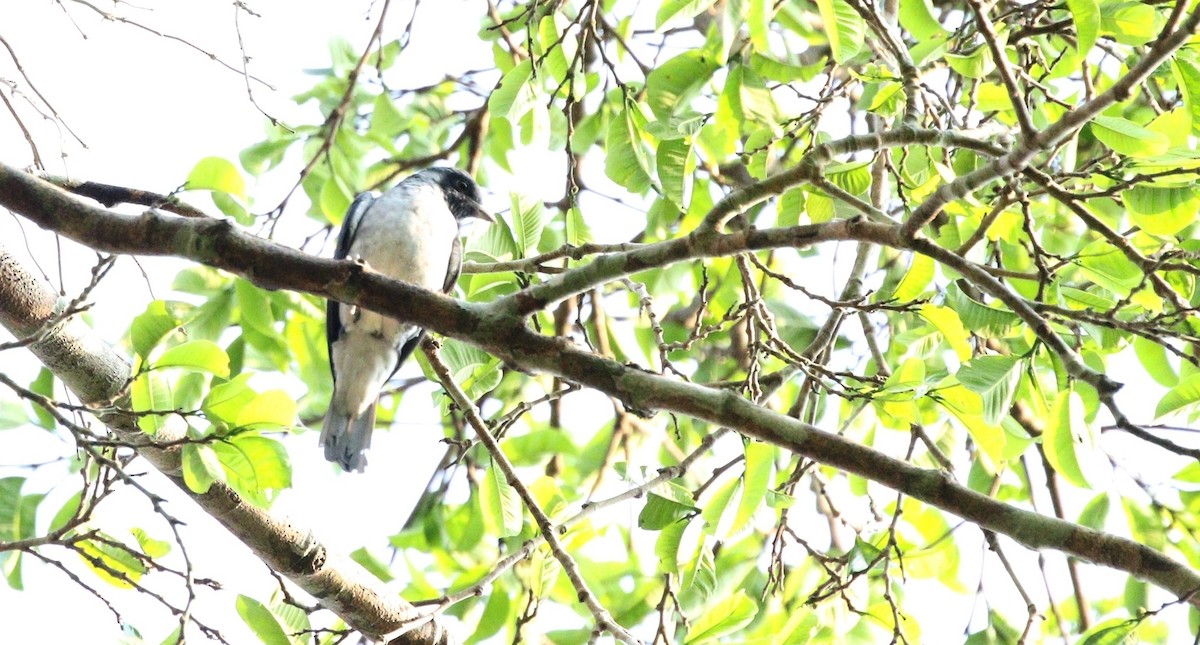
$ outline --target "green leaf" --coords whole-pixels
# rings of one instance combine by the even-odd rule
[[[212,156],[200,160],[189,173],[185,185],[187,190],[209,190],[218,191],[245,198],[245,181],[233,163],[224,158]]]
[[[392,140],[406,130],[412,120],[401,112],[388,92],[382,92],[376,97],[371,113],[368,137],[385,144],[390,145]]]
[[[1104,240],[1098,240],[1079,250],[1079,262],[1085,274],[1100,286],[1122,297],[1128,296],[1130,292],[1141,284],[1143,276],[1141,269],[1130,261],[1123,253]]]
[[[364,547],[361,547],[350,553],[351,559],[358,563],[366,570],[385,583],[390,582],[395,579],[388,564],[377,557]]]
[[[163,376],[159,373],[151,371],[143,373],[133,380],[130,391],[133,410],[140,413],[149,412],[171,412],[174,408],[173,397],[169,385]],[[138,427],[148,434],[153,435],[166,425],[167,420],[163,414],[145,414],[138,419]]]
[[[493,586],[493,591],[489,596],[481,615],[470,636],[466,641],[467,645],[473,645],[481,642],[497,633],[510,622],[513,608],[513,601],[509,594]]]
[[[781,227],[792,226],[799,224],[800,216],[805,210],[805,191],[800,188],[792,188],[783,193],[779,200],[777,208],[778,214],[778,218],[777,225]]]
[[[1058,393],[1051,408],[1043,437],[1043,446],[1047,459],[1055,470],[1074,485],[1084,488],[1090,488],[1079,462],[1079,451],[1091,448],[1092,439],[1084,418],[1083,402],[1078,394],[1069,390],[1065,390]]]
[[[43,367],[39,371],[37,376],[30,386],[30,390],[49,399],[54,400],[55,378],[48,368]],[[39,426],[48,430],[54,429],[57,425],[57,419],[45,408],[39,404],[31,402],[30,405]]]
[[[957,286],[952,286],[948,291],[945,305],[957,312],[965,328],[970,329],[973,334],[987,338],[1003,338],[1009,336],[1018,326],[1021,319],[1014,313],[979,303],[963,293]]]
[[[275,320],[272,312],[270,300],[265,292],[246,280],[238,278],[235,282],[235,286],[240,312],[239,323],[244,327],[248,327],[269,335],[275,334]]]
[[[771,48],[769,41],[770,25],[774,10],[774,4],[772,0],[749,0],[746,22],[748,29],[752,46],[757,52],[769,52]]]
[[[702,545],[697,554],[686,566],[681,590],[685,593],[695,593],[701,600],[707,600],[715,590],[717,582],[717,575],[716,568],[711,551]]]
[[[63,505],[51,520],[48,529],[50,531],[56,531],[61,529],[74,519],[79,510],[83,491],[79,491],[66,500]],[[3,498],[4,493],[2,485],[0,488],[0,498]],[[0,514],[0,527],[3,525],[3,518]],[[0,528],[1,535],[4,529]]]
[[[550,552],[549,548],[544,545],[534,550],[529,559],[527,587],[535,598],[542,598],[549,595],[561,570],[561,565]]]
[[[655,554],[658,559],[658,572],[679,575],[679,551],[684,532],[690,524],[686,521],[677,521],[663,527],[655,544]]]
[[[773,469],[775,449],[770,443],[750,440],[744,444],[745,462],[745,471],[743,476],[744,486],[734,523],[734,527],[746,527],[751,525],[754,516],[765,498]]]
[[[983,418],[988,424],[997,425],[1009,413],[1020,377],[1023,361],[1013,356],[998,356],[990,355],[976,357],[961,366],[957,374],[958,380],[968,389],[980,395],[983,402]]]
[[[159,645],[180,645],[184,642],[181,638],[182,631],[182,627],[176,627]]]
[[[641,529],[651,531],[658,531],[674,524],[681,519],[693,515],[699,510],[694,505],[677,501],[652,492],[647,495],[646,503],[638,516],[638,525]]]
[[[968,431],[972,438],[990,461],[993,467],[1002,464],[1005,460],[1006,447],[1011,441],[1007,434],[1000,425],[987,423],[983,417],[983,405],[980,396],[961,385],[939,389],[937,400],[956,417]]]
[[[499,86],[491,95],[489,99],[489,109],[494,116],[506,118],[515,124],[537,101],[537,92],[535,86],[530,82],[533,72],[531,59],[525,59],[504,75]]]
[[[692,99],[704,86],[719,67],[718,63],[701,50],[688,50],[663,63],[649,73],[646,79],[646,89],[647,103],[655,116],[663,122],[687,109]]]
[[[353,195],[343,184],[341,180],[336,177],[329,177],[322,185],[317,201],[321,213],[329,223],[338,225],[342,223],[353,202]]]
[[[20,491],[26,479],[22,477],[7,477],[0,480],[0,541],[11,541],[21,539],[19,510],[21,497]]]
[[[503,374],[503,365],[498,359],[475,347],[449,338],[443,345],[443,357],[451,371],[454,379],[471,399],[476,399],[491,391],[499,384]],[[431,370],[426,374],[433,379]]]
[[[286,448],[278,440],[252,434],[239,434],[230,439],[214,442],[211,446],[223,468],[225,482],[242,496],[261,507],[267,507],[278,492],[291,486],[291,467]]]
[[[207,340],[194,340],[166,349],[153,364],[155,368],[177,367],[183,367],[206,372],[225,378],[229,377],[229,358],[223,349],[214,342]]]
[[[257,635],[264,645],[291,645],[291,642],[278,619],[268,608],[258,601],[247,596],[239,594],[236,603],[237,611],[247,626]]]
[[[1087,504],[1081,512],[1077,522],[1081,525],[1097,531],[1104,531],[1106,520],[1110,507],[1110,501],[1108,493],[1100,493],[1091,500]]]
[[[681,138],[664,140],[659,143],[656,155],[656,163],[658,176],[664,195],[668,199],[677,207],[681,209],[686,206],[684,202],[687,181],[690,176],[690,166],[694,165],[691,142]]]
[[[545,209],[542,201],[528,196],[515,193],[510,194],[512,212],[514,216],[514,226],[513,230],[516,243],[521,252],[521,257],[536,255],[545,225]]]
[[[131,533],[137,542],[143,554],[151,558],[161,558],[168,554],[171,550],[171,543],[156,539],[149,536],[146,531],[140,528],[132,528]]]
[[[935,262],[931,257],[921,254],[913,254],[909,268],[896,287],[892,298],[900,302],[908,302],[914,300],[923,293],[932,281],[935,273]]]
[[[213,202],[222,213],[232,218],[240,224],[246,226],[253,224],[255,218],[236,198],[227,193],[219,192],[211,192],[210,196]]]
[[[946,36],[950,33],[941,25],[935,17],[928,0],[900,0],[898,18],[901,25],[914,36],[918,42]]]
[[[1137,628],[1140,622],[1136,620],[1130,620],[1118,618],[1113,618],[1096,625],[1083,634],[1075,645],[1121,645],[1129,642],[1131,636]]]
[[[87,565],[103,580],[119,588],[131,588],[147,571],[146,566],[132,553],[128,549],[118,546],[120,542],[102,533],[98,537],[105,538],[104,542],[91,539],[83,540],[76,543],[81,557]]]
[[[871,185],[871,177],[869,168],[870,162],[854,162],[856,163],[832,164],[826,169],[825,175],[833,184],[853,195],[864,195]]]
[[[256,394],[252,399],[245,403],[237,413],[235,427],[239,428],[276,429],[293,425],[296,416],[297,406],[295,399],[283,390],[269,390],[262,393]]]
[[[148,304],[146,310],[141,314],[135,317],[130,327],[130,341],[135,352],[144,359],[148,357],[152,350],[169,334],[179,327],[181,320],[169,310],[167,303],[160,300],[155,300]]]
[[[501,537],[510,537],[520,533],[523,522],[523,506],[519,495],[514,487],[508,482],[500,468],[493,463],[482,479],[480,489],[481,503],[485,512],[485,524],[489,525],[489,530]]]
[[[743,589],[738,589],[733,595],[718,602],[693,622],[688,630],[685,642],[689,644],[707,642],[733,633],[749,624],[758,613],[758,604],[749,597]]]
[[[594,239],[590,228],[583,216],[582,211],[577,207],[572,207],[567,212],[565,225],[566,229],[566,243],[575,246],[579,246],[589,243]]]
[[[1092,133],[1100,142],[1118,154],[1134,157],[1153,157],[1165,153],[1170,145],[1168,137],[1148,129],[1124,118],[1103,116],[1096,116],[1089,126]]]
[[[926,370],[924,362],[916,357],[909,357],[889,376],[884,385],[872,400],[881,418],[891,427],[902,427],[917,422],[917,412],[916,401],[925,394],[925,380]]]
[[[1171,61],[1172,71],[1174,76],[1184,104],[1190,117],[1191,125],[1190,132],[1195,133],[1200,132],[1200,67],[1194,59],[1178,53]]]
[[[636,106],[632,104],[615,116],[609,128],[606,140],[606,149],[605,172],[608,177],[632,193],[639,194],[644,193],[651,185],[648,157],[642,142],[644,118]]]
[[[742,65],[737,67],[742,71],[735,78],[733,74],[729,75],[736,80],[741,112],[739,116],[744,121],[765,124],[774,131],[775,124],[780,120],[779,109],[770,90],[752,68]]]
[[[312,642],[312,637],[305,635],[312,627],[305,609],[287,603],[281,598],[276,598],[269,608],[276,617],[294,645],[306,645]]]
[[[283,159],[288,149],[297,139],[292,136],[284,136],[284,137],[268,139],[252,145],[242,150],[239,154],[239,160],[246,171],[253,175],[259,175],[277,166]]]
[[[185,483],[192,492],[205,495],[215,481],[224,481],[224,470],[216,454],[208,444],[187,443],[182,446],[181,464]]]
[[[15,401],[0,401],[0,430],[16,428],[29,424],[31,419],[24,405]]]
[[[1157,36],[1162,23],[1153,7],[1136,1],[1118,2],[1105,2],[1101,7],[1101,27],[1103,32],[1113,35],[1116,41],[1123,45],[1138,46],[1148,43]]]
[[[1086,55],[1093,47],[1097,39],[1101,24],[1101,17],[1100,8],[1097,0],[1067,0],[1067,6],[1071,13],[1076,31],[1076,49],[1082,55]]]
[[[982,79],[988,76],[995,68],[994,62],[990,48],[982,45],[965,54],[945,53],[945,60],[953,70],[964,77],[972,79]]]
[[[934,325],[945,338],[950,346],[956,353],[960,361],[967,361],[972,357],[972,351],[968,334],[956,312],[946,307],[926,303],[918,307],[917,312]]]
[[[248,384],[252,373],[243,373],[226,382],[212,388],[206,396],[202,404],[202,409],[210,421],[219,421],[230,427],[236,427],[241,411],[256,398],[257,394]]]
[[[1171,366],[1165,347],[1159,343],[1141,336],[1135,335],[1133,339],[1133,347],[1140,362],[1150,376],[1157,382],[1165,387],[1173,387],[1179,383],[1179,376]]]
[[[538,41],[540,52],[542,56],[540,69],[548,71],[556,83],[560,83],[566,80],[571,72],[571,66],[576,53],[577,40],[565,37],[569,26],[569,19],[563,14],[559,12],[553,12],[542,17],[538,26]]]
[[[735,532],[747,527],[735,525],[733,521],[736,513],[736,507],[731,504],[735,496],[741,488],[743,483],[741,478],[729,478],[719,486],[703,504],[703,509],[701,515],[704,520],[706,532],[720,539],[726,539]]]
[[[1166,393],[1159,402],[1155,411],[1155,418],[1160,419],[1171,414],[1184,411],[1193,411],[1200,400],[1200,374],[1195,374],[1185,379]]]
[[[660,32],[666,24],[672,21],[680,21],[690,19],[707,9],[714,4],[715,0],[666,0],[659,8],[656,15],[655,26]]]
[[[1143,230],[1153,235],[1171,236],[1179,232],[1191,224],[1200,210],[1200,197],[1191,186],[1159,186],[1140,184],[1122,192],[1122,198],[1134,223]]]
[[[864,42],[865,32],[865,24],[861,16],[844,0],[817,0],[817,4],[833,56],[837,63],[844,64],[860,52]]]
[[[517,258],[520,252],[513,234],[513,228],[509,223],[505,215],[496,216],[496,221],[488,226],[486,231],[482,236],[469,240],[465,254],[467,259],[491,262],[512,260]]]
[[[1167,137],[1171,147],[1164,156],[1142,162],[1148,165],[1152,166],[1163,162],[1164,158],[1170,159],[1174,154],[1190,154],[1188,139],[1191,132],[1191,116],[1188,110],[1181,108],[1176,108],[1161,114],[1153,119],[1146,127]],[[1168,185],[1175,183],[1163,178],[1164,183]]]

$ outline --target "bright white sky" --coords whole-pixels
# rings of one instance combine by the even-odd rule
[[[92,10],[68,0],[62,3],[0,2],[0,34],[10,43],[31,79],[85,144],[85,148],[28,109],[20,109],[50,173],[168,193],[180,185],[197,159],[213,154],[236,160],[239,150],[262,137],[266,121],[246,98],[244,78],[188,47],[124,24],[100,21]],[[290,438],[295,487],[275,506],[304,526],[318,528],[318,538],[346,554],[370,536],[385,536],[398,530],[441,454],[438,409],[431,404],[432,387],[426,385],[405,398],[404,424],[376,435],[368,474],[339,477],[319,453],[314,432]],[[362,48],[376,24],[368,2],[327,3],[310,0],[247,1],[261,19],[240,15],[243,38],[251,58],[251,72],[276,87],[276,91],[254,84],[255,99],[272,115],[286,123],[315,118],[289,99],[312,84],[302,69],[328,67],[328,40],[339,35]],[[116,622],[104,606],[58,574],[27,560],[26,592],[13,592],[0,584],[0,617],[7,642],[110,643],[122,638]],[[447,16],[476,15],[467,1],[425,3],[412,44],[399,63],[412,86],[426,84],[491,54],[474,36],[475,24],[447,20]],[[198,571],[265,602],[276,587],[261,563],[181,494],[172,494],[170,510],[183,520]],[[237,66],[240,61],[233,3],[144,1],[121,6],[122,14],[163,33],[178,36]],[[95,320],[108,340],[117,341],[134,313],[142,311],[151,289],[134,263],[123,259],[95,296]],[[5,214],[0,217],[0,240],[11,252],[24,253],[25,243],[56,286],[59,279],[54,238]],[[86,573],[82,576],[108,596],[150,643],[160,642],[175,626],[167,611],[135,609],[146,601],[129,592],[118,592]],[[170,539],[165,526],[146,515],[147,505],[139,494],[126,492],[102,505],[100,521],[114,532],[140,524],[158,539]],[[234,594],[201,592],[195,615],[219,628],[231,643],[258,642],[233,611]],[[71,448],[39,431],[0,433],[0,465],[13,462],[18,443],[22,462],[34,445],[48,460],[71,452]],[[32,152],[6,112],[0,119],[0,149],[7,164],[31,165]],[[94,254],[64,241],[67,291],[85,284]],[[152,277],[155,297],[165,297],[178,263],[151,259],[140,262]],[[394,1],[389,17],[390,38],[398,37],[411,12],[412,2]],[[18,83],[22,92],[32,93],[4,53],[0,53],[0,78]],[[173,485],[151,474],[146,485],[159,493],[172,493]],[[57,498],[43,503],[44,521],[62,504]],[[48,477],[33,477],[25,492],[49,486]],[[276,192],[262,191],[263,201],[278,200],[286,188],[282,182]],[[33,376],[37,366],[30,362],[16,369],[17,376]],[[12,373],[13,352],[3,355],[6,372]],[[108,10],[112,5],[97,0],[95,6]],[[292,205],[302,213],[303,197]],[[386,543],[374,545],[382,556]]]
[[[83,4],[63,2],[0,2],[0,33],[14,49],[31,79],[88,147],[83,148],[52,122],[19,105],[50,173],[168,193],[180,185],[197,159],[214,154],[235,160],[240,149],[262,137],[265,120],[246,98],[245,79],[188,47],[122,24],[101,21]],[[424,386],[405,398],[403,426],[376,435],[371,467],[364,476],[338,476],[321,457],[314,432],[289,439],[295,486],[275,507],[318,531],[319,540],[347,553],[369,536],[386,536],[399,528],[441,454],[432,387]],[[246,3],[263,18],[240,15],[243,38],[251,58],[251,72],[277,88],[253,85],[256,100],[271,114],[287,123],[308,117],[289,98],[312,84],[302,69],[327,67],[329,38],[342,35],[361,49],[375,25],[365,0],[333,4],[314,0],[250,0]],[[121,634],[107,608],[59,575],[27,561],[26,592],[12,592],[0,583],[0,621],[12,642],[116,642]],[[411,48],[398,61],[410,86],[438,81],[442,73],[488,65],[491,51],[474,36],[481,0],[440,0],[423,4]],[[259,561],[181,495],[172,495],[171,511],[188,523],[184,530],[199,572],[266,602],[276,586]],[[123,15],[192,43],[237,66],[241,61],[232,3],[145,1],[120,6]],[[94,318],[103,336],[115,342],[150,297],[150,286],[133,262],[124,259],[94,298]],[[26,245],[56,286],[59,280],[54,238],[0,214],[0,241],[11,251],[22,252]],[[157,643],[174,628],[174,620],[164,611],[133,610],[145,600],[113,589],[86,576],[137,625],[148,642]],[[232,643],[256,642],[233,611],[234,594],[201,593],[196,615],[213,622]],[[114,533],[123,526],[143,526],[159,539],[169,539],[164,525],[150,519],[131,524],[129,516],[145,516],[147,505],[137,493],[122,493],[102,506],[101,522],[111,521]],[[959,640],[971,608],[969,595],[940,602],[932,614],[950,620],[922,624],[931,642]],[[16,460],[7,457],[19,443],[22,462],[33,445],[49,460],[72,450],[43,432],[0,432],[0,467]],[[0,112],[0,160],[22,166],[33,162],[28,146],[8,115]],[[68,293],[85,284],[93,254],[64,242]],[[167,260],[142,260],[158,298],[168,295],[162,276],[172,276],[179,265]],[[539,171],[517,178],[515,188],[557,199]],[[396,0],[389,16],[389,39],[397,37],[411,13],[411,2]],[[0,79],[29,88],[1,50]],[[6,353],[4,371],[31,378],[37,368],[31,361],[13,369]],[[172,486],[152,473],[145,482],[155,492],[171,492]],[[264,202],[275,204],[287,184],[258,192]],[[1034,556],[1011,547],[1007,554],[1031,567]],[[1010,585],[1003,572],[992,567],[992,586]],[[28,488],[41,491],[51,482],[35,475]],[[51,515],[62,501],[47,500],[42,511]],[[620,510],[632,523],[638,508]],[[524,162],[534,169],[547,160],[532,158]],[[1033,574],[1024,577],[1026,585],[1040,580]]]

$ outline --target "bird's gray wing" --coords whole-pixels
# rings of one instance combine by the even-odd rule
[[[452,247],[445,281],[443,287],[443,293],[450,294],[454,288],[461,271],[462,266],[463,248],[460,238],[456,237]]]
[[[348,254],[364,215],[376,198],[371,193],[361,193],[354,201],[348,210],[338,235],[334,258],[339,260],[347,258]],[[336,375],[333,369],[333,361],[332,344],[339,339],[342,329],[341,319],[339,313],[339,303],[334,300],[327,300],[327,312],[326,325],[328,354],[330,358],[331,373],[336,383]]]

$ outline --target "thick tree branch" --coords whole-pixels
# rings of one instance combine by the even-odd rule
[[[417,616],[416,609],[396,595],[381,588],[374,578],[349,558],[329,552],[308,531],[245,501],[223,484],[217,481],[206,494],[194,494],[182,480],[181,445],[177,441],[170,447],[157,446],[156,441],[168,444],[180,438],[163,429],[153,440],[138,430],[136,417],[110,404],[123,398],[130,372],[129,365],[75,316],[55,323],[61,301],[53,289],[0,246],[0,324],[18,338],[37,333],[42,337],[28,347],[64,384],[89,405],[120,440],[127,443],[246,545],[271,568],[283,574],[360,632],[374,636],[387,633]],[[395,641],[399,643],[446,644],[454,642],[439,624],[431,622]]]
[[[593,354],[567,340],[539,335],[525,326],[523,318],[502,307],[462,302],[369,272],[357,264],[316,258],[238,231],[229,223],[165,216],[151,211],[136,217],[118,215],[80,203],[64,193],[25,174],[0,168],[0,203],[57,232],[98,249],[111,252],[179,256],[235,273],[265,288],[304,291],[369,308],[479,346],[518,368],[548,373],[621,399],[634,410],[672,410],[787,448],[803,456],[870,479],[1008,537],[1032,549],[1052,549],[1145,579],[1200,607],[1200,574],[1142,544],[1011,506],[968,489],[939,472],[918,467],[759,406],[729,391],[709,388],[650,373]],[[797,246],[819,239],[867,240],[897,246],[895,227],[854,220],[809,227],[723,235],[712,233],[711,253],[760,248],[789,238]],[[592,263],[625,262],[641,251],[635,251],[614,260],[601,256]]]

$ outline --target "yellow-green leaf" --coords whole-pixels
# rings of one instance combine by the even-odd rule
[[[1197,405],[1200,401],[1200,374],[1195,374],[1185,379],[1166,393],[1157,405],[1155,415],[1156,419],[1185,410],[1195,410]]]
[[[1122,197],[1133,221],[1138,227],[1150,234],[1168,236],[1173,235],[1184,229],[1194,221],[1200,208],[1200,197],[1190,185],[1172,186],[1159,186],[1140,184],[1122,192]]]
[[[1095,43],[1101,26],[1101,17],[1099,5],[1097,0],[1067,0],[1067,6],[1071,13],[1076,30],[1076,43],[1077,49],[1082,55],[1086,55],[1091,49]]]
[[[229,377],[229,358],[223,349],[214,342],[207,340],[193,340],[171,347],[164,351],[154,363],[155,368],[176,367],[182,367],[207,372],[225,378]]]
[[[844,0],[817,0],[817,4],[834,59],[839,63],[844,63],[858,54],[864,44],[865,24],[861,16]]]
[[[900,302],[908,302],[915,299],[923,293],[932,281],[935,271],[935,262],[931,257],[920,254],[914,254],[908,270],[898,284],[893,294],[893,298]]]
[[[223,192],[245,198],[245,181],[232,162],[224,158],[212,156],[202,159],[194,166],[187,178],[185,186],[189,190],[211,190]]]
[[[1092,449],[1092,438],[1084,418],[1083,400],[1073,391],[1065,390],[1058,393],[1051,408],[1043,437],[1043,448],[1047,458],[1054,470],[1075,485],[1085,488],[1090,487],[1080,465],[1079,451]]]
[[[919,314],[934,325],[943,335],[958,357],[960,361],[967,361],[972,357],[972,351],[968,334],[956,312],[948,308],[928,303],[921,305],[918,309]]]
[[[1093,135],[1107,147],[1119,154],[1134,157],[1151,157],[1165,153],[1171,144],[1166,136],[1148,129],[1124,118],[1103,116],[1096,116],[1089,126]]]

